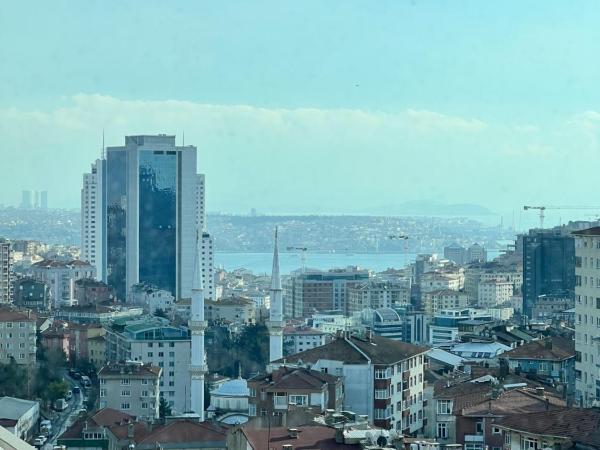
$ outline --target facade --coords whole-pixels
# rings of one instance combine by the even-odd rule
[[[0,309],[0,363],[8,363],[12,358],[18,364],[33,366],[36,362],[36,317],[29,312],[22,312],[5,307]]]
[[[574,276],[575,292],[575,341],[576,359],[575,366],[576,388],[576,398],[579,405],[583,407],[590,407],[600,400],[600,378],[596,364],[600,363],[600,357],[597,352],[597,344],[600,339],[599,329],[600,323],[600,227],[573,232],[575,240]]]
[[[139,363],[112,363],[101,368],[98,374],[100,387],[99,396],[99,402],[100,408],[113,408],[130,414],[141,420],[150,420],[159,418],[159,400],[160,394],[159,382],[162,371],[160,367]]]
[[[360,415],[367,415],[371,423],[380,428],[397,430],[406,435],[415,435],[422,430],[424,416],[423,407],[424,371],[427,349],[422,347],[369,334],[358,336],[347,333],[339,336],[327,344],[271,363],[274,368],[287,364],[309,365],[312,369],[344,378],[344,409]]]
[[[107,342],[106,351],[106,357],[108,362],[123,361],[140,361],[163,369],[160,382],[161,394],[172,408],[174,413],[182,413],[191,409],[189,388],[191,381],[189,368],[191,359],[191,338],[189,328],[172,326],[167,319],[156,317],[144,317],[137,320],[128,319],[122,320],[116,319],[107,329],[106,338]]]
[[[51,307],[51,297],[49,287],[43,282],[30,277],[23,277],[15,280],[14,284],[13,303],[14,305],[19,307],[41,311],[48,311]]]
[[[444,258],[454,262],[458,265],[464,265],[467,260],[467,250],[463,247],[457,243],[453,243],[448,246],[444,247]]]
[[[95,264],[100,266],[99,277],[114,288],[118,299],[125,300],[131,286],[140,282],[150,284],[170,292],[177,298],[190,297],[191,293],[196,235],[198,227],[204,227],[204,202],[198,199],[204,194],[204,180],[196,173],[197,161],[197,151],[195,146],[175,146],[175,135],[144,135],[140,136],[126,136],[124,146],[106,148],[106,157],[94,163],[91,173],[84,175],[84,188],[82,192],[82,246],[91,262],[93,249]],[[92,237],[92,224],[95,232]]]
[[[7,239],[0,238],[0,304],[9,304],[12,300],[12,261],[11,244]]]
[[[429,343],[434,346],[459,340],[459,336],[467,332],[472,331],[472,328],[479,323],[486,324],[493,320],[491,314],[486,310],[471,308],[464,308],[460,309],[452,309],[442,310],[435,315],[429,326]]]
[[[77,302],[77,305],[86,306],[112,302],[116,300],[113,289],[105,283],[91,278],[82,278],[75,281],[74,286],[74,297]]]
[[[509,303],[513,294],[514,284],[510,281],[494,279],[492,280],[487,280],[480,283],[478,289],[478,300],[477,305],[481,308],[488,308],[507,303]]]
[[[555,295],[542,295],[538,297],[532,310],[532,318],[535,319],[543,319],[542,320],[555,318],[560,315],[565,311],[575,307],[575,299],[569,296]]]
[[[210,391],[210,405],[208,409],[211,416],[217,420],[227,423],[231,420],[235,420],[239,423],[247,421],[249,392],[247,381],[241,378],[226,381],[220,384],[214,389]]]
[[[89,362],[98,370],[106,364],[106,339],[104,335],[97,335],[99,336],[90,337],[88,340],[88,344]]]
[[[369,271],[356,267],[350,267],[343,269],[333,269],[325,272],[316,270],[307,271],[299,270],[294,272],[286,281],[283,287],[284,315],[289,318],[307,318],[315,313],[335,310],[347,313],[348,305],[348,289],[355,285],[364,284],[369,278]]]
[[[468,296],[465,292],[447,289],[443,289],[422,293],[422,305],[424,312],[430,316],[433,316],[442,310],[454,308],[465,308],[469,306]]]
[[[255,302],[249,299],[241,297],[229,297],[216,301],[206,300],[204,304],[205,314],[206,320],[213,322],[223,322],[245,324],[254,324],[257,320],[257,314]]]
[[[326,333],[313,328],[304,327],[296,328],[288,326],[283,329],[283,338],[284,354],[294,354],[316,347],[326,344],[328,335]]]
[[[358,284],[353,283],[348,286],[347,291],[347,306],[345,313],[349,316],[357,312],[361,312],[366,308],[378,309],[379,308],[392,308],[398,305],[410,304],[411,286],[410,278],[403,280],[371,280]]]
[[[536,301],[540,295],[549,294],[573,297],[575,287],[575,244],[573,236],[564,234],[561,229],[543,230],[530,230],[529,234],[523,237],[523,313],[531,318]]]
[[[342,378],[315,370],[299,367],[282,366],[270,373],[259,374],[248,380],[249,396],[249,416],[266,416],[275,413],[281,414],[287,412],[292,408],[311,408],[319,413],[323,413],[327,409],[341,411],[344,401],[344,392]]]
[[[40,416],[39,405],[38,401],[33,401],[11,397],[2,397],[0,400],[0,425],[8,430],[17,437],[24,440],[28,440],[32,438],[37,427],[38,421]]]
[[[70,332],[67,327],[67,324],[59,321],[57,321],[40,333],[40,345],[47,351],[58,351],[63,353],[67,361],[70,359]]]
[[[175,297],[168,291],[141,283],[131,286],[128,301],[130,303],[142,307],[144,311],[150,314],[154,314],[158,309],[168,314],[174,309],[175,303]]]
[[[507,360],[509,368],[514,372],[533,375],[538,379],[547,380],[554,384],[561,385],[569,398],[573,396],[573,388],[575,385],[575,343],[573,340],[560,337],[550,337],[543,340],[538,340],[527,343],[505,353],[502,357]]]
[[[52,308],[58,308],[64,305],[70,305],[75,298],[75,282],[80,279],[87,278],[95,278],[96,274],[96,268],[89,263],[79,260],[74,260],[66,262],[57,260],[44,260],[32,265],[29,270],[32,277],[37,280],[43,282],[49,287],[52,300]]]
[[[466,255],[466,262],[468,263],[479,262],[483,262],[487,261],[487,253],[486,248],[476,242],[467,248]]]

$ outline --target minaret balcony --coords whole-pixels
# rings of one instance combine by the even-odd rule
[[[205,330],[208,326],[208,325],[207,321],[201,321],[189,320],[188,323],[189,328],[193,331],[196,330]]]

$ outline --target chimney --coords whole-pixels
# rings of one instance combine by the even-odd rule
[[[545,393],[545,388],[543,387],[536,387],[535,389],[536,395],[541,396],[539,397],[544,397]]]
[[[290,438],[295,439],[299,438],[298,437],[299,431],[297,428],[289,428],[288,430],[288,434]]]
[[[128,438],[133,439],[134,435],[134,425],[131,421],[128,425],[127,436]]]
[[[370,342],[372,339],[372,335],[373,333],[371,329],[369,328],[367,328],[365,332],[365,334],[366,340]]]
[[[552,350],[552,340],[553,339],[549,338],[545,340],[545,348],[551,350]]]

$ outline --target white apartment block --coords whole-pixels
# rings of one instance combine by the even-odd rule
[[[29,270],[32,277],[37,280],[46,283],[50,290],[50,294],[52,298],[53,308],[58,308],[63,305],[68,304],[75,298],[74,295],[75,281],[84,278],[96,278],[96,267],[90,263],[79,260],[75,260],[67,262],[55,260],[44,260],[32,265]]]
[[[204,232],[202,235],[202,243],[201,248],[203,284],[206,299],[217,300],[215,297],[214,263],[214,252],[213,237],[208,233]]]
[[[588,229],[574,232],[575,238],[575,318],[576,380],[575,384],[576,392],[576,399],[580,406],[585,407],[595,406],[600,399],[600,373],[597,365],[600,361],[600,227]]]
[[[0,363],[8,364],[12,359],[18,364],[32,366],[36,364],[36,318],[28,311],[27,313],[7,308],[0,308]]]
[[[442,310],[456,308],[466,308],[468,305],[468,295],[464,292],[447,289],[439,290],[428,292],[422,294],[422,307],[426,314],[432,316]]]
[[[113,363],[103,367],[98,373],[100,387],[99,396],[99,408],[112,408],[134,416],[139,420],[151,420],[159,418],[159,403],[160,393],[159,382],[162,372],[161,368],[147,364],[127,362],[129,363]]]
[[[0,304],[4,303],[5,304],[11,303],[12,299],[12,273],[11,266],[12,262],[11,247],[10,243],[7,239],[0,238]]]
[[[514,282],[496,279],[491,279],[479,283],[478,292],[478,306],[481,308],[489,308],[509,302],[514,292]]]
[[[312,348],[318,347],[326,344],[328,335],[324,332],[313,328],[303,328],[285,327],[283,331],[284,349],[287,354],[296,354]]]
[[[173,413],[183,413],[191,409],[189,392],[191,381],[189,368],[191,361],[191,341],[188,328],[182,327],[169,326],[169,320],[156,317],[147,317],[128,322],[125,326],[112,326],[107,329],[106,337],[107,343],[106,356],[108,362],[123,361],[138,361],[162,368],[162,372],[159,384],[161,395],[173,409]]]
[[[98,170],[104,162],[103,160],[97,160],[92,164],[90,173],[83,174],[83,186],[81,192],[81,259],[95,266],[98,278],[105,281],[106,277],[103,271],[103,265],[102,224],[101,208],[102,200],[102,170]]]

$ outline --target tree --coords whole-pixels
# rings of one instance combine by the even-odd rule
[[[46,391],[45,390],[46,397],[45,399],[52,403],[61,398],[65,397],[69,389],[69,386],[67,382],[63,380],[57,380],[48,384]]]
[[[167,401],[161,395],[159,403],[159,414],[160,418],[164,418],[171,415],[172,414],[172,410]]]
[[[28,381],[29,377],[26,368],[17,364],[12,357],[8,364],[0,364],[0,394],[3,396],[11,396],[20,398],[24,398],[28,397]]]

